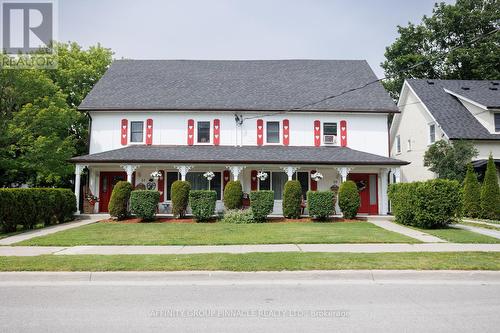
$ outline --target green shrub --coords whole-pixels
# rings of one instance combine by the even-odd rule
[[[392,210],[395,216],[396,222],[423,228],[436,228],[443,227],[454,222],[459,217],[462,210],[462,202],[460,185],[457,181],[438,179],[422,182],[391,184],[389,190],[389,196],[392,206]]]
[[[349,180],[342,183],[339,188],[338,198],[339,202],[339,207],[343,214],[343,218],[350,219],[355,218],[359,209],[360,205],[360,198],[358,190],[355,182]]]
[[[300,218],[301,212],[302,194],[302,190],[300,182],[296,180],[290,180],[285,183],[283,195],[283,215],[288,218]]]
[[[251,209],[246,209],[244,210],[229,210],[225,212],[223,218],[219,222],[223,223],[244,224],[253,223],[255,222],[252,211]]]
[[[481,217],[487,219],[491,219],[493,220],[500,219],[500,190],[497,177],[495,164],[494,163],[493,158],[490,154],[481,191]]]
[[[242,207],[242,203],[243,195],[242,186],[240,181],[229,181],[226,186],[224,190],[224,195],[223,199],[226,209],[230,210],[235,209],[239,209]]]
[[[307,203],[309,215],[320,220],[324,220],[334,214],[335,210],[335,196],[334,192],[328,191],[307,191]]]
[[[133,188],[130,182],[124,181],[119,181],[114,187],[113,191],[111,195],[110,201],[108,206],[110,215],[117,218],[119,220],[125,219],[128,215],[128,205],[130,197],[130,194]]]
[[[475,218],[479,217],[481,214],[481,198],[480,200],[481,187],[479,183],[476,175],[470,162],[467,167],[467,170],[463,186],[463,212],[464,216]]]
[[[190,183],[186,181],[176,180],[178,181],[173,182],[171,186],[172,212],[174,216],[182,218],[185,216],[189,201]]]
[[[206,221],[213,217],[215,210],[216,205],[217,195],[216,191],[202,190],[194,190],[189,192],[189,202],[194,218],[198,221]]]
[[[274,204],[274,191],[263,190],[261,191],[254,191],[250,193],[250,201],[251,209],[254,218],[256,222],[264,222],[269,214],[272,212]]]
[[[12,232],[17,230],[17,226],[20,225],[25,229],[32,229],[38,224],[42,224],[47,225],[55,223],[61,223],[73,218],[73,215],[76,210],[76,198],[72,191],[68,189],[46,188],[2,188],[0,191],[0,228],[6,232]]]
[[[131,212],[141,219],[145,221],[150,221],[154,219],[157,209],[160,197],[160,193],[155,190],[135,190],[131,192],[130,199],[130,206]]]

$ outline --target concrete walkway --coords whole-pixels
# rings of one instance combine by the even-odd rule
[[[500,239],[500,231],[489,229],[460,224],[453,224],[452,227],[469,231],[477,233],[495,238]]]
[[[389,220],[389,218],[371,218],[369,217],[367,221],[389,231],[395,232],[421,241],[425,243],[446,243],[446,241],[437,237],[414,229],[395,223]]]
[[[480,221],[478,220],[466,219],[462,219],[463,222],[467,222],[479,224],[482,224],[495,227],[500,228],[500,224],[497,223],[497,224],[489,222]]]
[[[106,214],[93,214],[91,215],[78,215],[75,221],[65,223],[25,232],[12,236],[0,239],[0,245],[9,245],[36,237],[43,236],[55,233],[61,231],[75,228],[96,222],[110,217]]]
[[[500,244],[467,244],[445,243],[430,243],[408,244],[403,243],[401,244],[277,244],[255,245],[228,245],[206,246],[85,246],[63,247],[51,247],[35,246],[31,247],[15,246],[6,246],[0,247],[0,256],[34,256],[47,254],[62,255],[133,255],[156,254],[190,254],[223,253],[239,254],[244,253],[283,252],[326,252],[349,253],[372,253],[395,252],[466,252],[471,251],[494,252],[500,252]]]

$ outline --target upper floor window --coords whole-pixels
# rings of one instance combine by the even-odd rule
[[[197,122],[197,142],[200,143],[209,143],[210,141],[210,122],[208,121],[201,121]]]
[[[280,143],[280,123],[276,121],[270,121],[266,123],[266,142],[269,143]]]
[[[131,121],[131,126],[130,124],[131,132],[131,137],[130,142],[134,142],[139,143],[143,142],[144,121]]]
[[[495,113],[494,116],[494,122],[495,128],[495,132],[500,132],[500,113]]]
[[[432,145],[436,140],[436,129],[435,124],[430,124],[429,127],[429,141]]]
[[[337,123],[324,123],[323,126],[323,142],[326,144],[332,144],[336,143],[337,131]]]
[[[401,144],[400,135],[397,135],[396,138],[396,151],[398,154],[401,153]]]

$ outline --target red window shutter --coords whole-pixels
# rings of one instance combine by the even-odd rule
[[[320,120],[315,120],[314,123],[314,144],[317,148],[318,147],[321,145],[321,124]]]
[[[158,190],[160,193],[160,202],[164,202],[165,194],[165,174],[164,170],[160,170],[161,176],[158,181]]]
[[[311,178],[311,184],[310,188],[311,186],[311,191],[317,191],[317,182]],[[317,171],[315,170],[311,170],[310,175],[314,174]]]
[[[220,143],[220,120],[218,119],[214,119],[213,124],[213,141],[214,145],[219,145]]]
[[[341,120],[343,121],[340,121],[340,144],[342,147],[346,147],[347,145],[347,123],[345,120]]]
[[[146,145],[152,145],[153,139],[153,119],[147,119],[146,124]]]
[[[289,132],[290,134],[289,121],[288,119],[284,119],[283,122],[283,143],[286,147],[287,146],[289,145],[290,137]]]
[[[257,122],[257,144],[258,146],[262,146],[263,144],[263,121],[262,119],[258,119]]]
[[[187,139],[188,145],[193,145],[194,143],[194,120],[189,118],[188,123]]]
[[[127,145],[128,139],[127,140],[128,132],[128,120],[126,119],[122,119],[121,122],[121,144],[123,145]]]
[[[229,170],[224,170],[223,173],[223,188],[225,188],[227,184],[230,180],[230,174]]]
[[[251,173],[251,191],[257,191],[258,189],[258,183],[257,174],[257,170],[252,170]]]

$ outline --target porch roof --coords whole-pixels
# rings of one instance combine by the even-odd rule
[[[186,163],[241,164],[291,164],[326,165],[405,165],[410,163],[404,161],[338,146],[326,147],[269,146],[245,146],[241,147],[227,146],[174,146],[158,145],[154,146],[138,145],[133,145],[119,149],[75,157],[69,160],[74,163]]]

